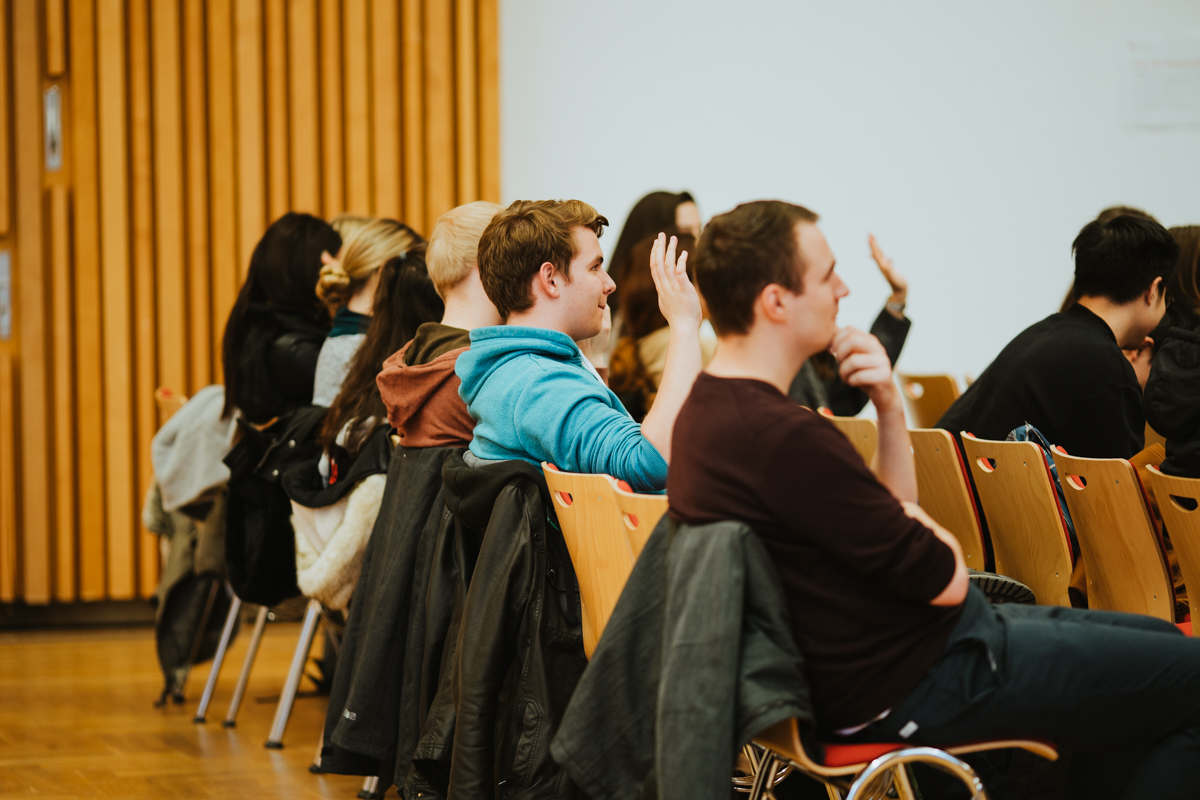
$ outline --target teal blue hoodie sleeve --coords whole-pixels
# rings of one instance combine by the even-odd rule
[[[527,383],[513,408],[517,435],[523,450],[539,461],[548,461],[564,471],[584,473],[604,473],[627,481],[635,491],[659,491],[666,487],[667,462],[650,441],[643,436],[639,425],[623,409],[614,395],[596,379],[580,371],[547,368],[535,360],[535,369],[542,374]]]

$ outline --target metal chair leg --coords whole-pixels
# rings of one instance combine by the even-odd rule
[[[233,632],[241,605],[241,600],[235,596],[232,600],[215,656],[213,660],[203,694],[193,720],[194,723],[204,723],[206,719],[206,713],[214,691]]]
[[[273,749],[282,749],[282,738],[307,660],[309,651],[320,615],[320,602],[310,599],[302,627],[300,637],[276,712],[273,724],[265,747]]]
[[[255,624],[243,665],[226,717],[223,723],[223,727],[230,728],[235,726],[237,713],[249,679],[250,672],[260,644],[268,614],[268,607],[260,606],[257,613]]]
[[[749,800],[763,800],[767,797],[767,793],[772,786],[777,764],[777,759],[773,752],[765,751],[758,762],[754,776],[754,780],[749,792]]]
[[[364,780],[363,786],[357,794],[356,797],[362,800],[375,800],[381,796],[378,790],[379,776],[367,776]]]

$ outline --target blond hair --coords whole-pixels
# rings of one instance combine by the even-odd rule
[[[334,217],[329,224],[339,235],[343,241],[343,245],[359,231],[377,218],[373,217],[344,213]]]
[[[485,201],[478,201],[458,206],[439,217],[430,237],[426,254],[426,265],[438,295],[444,300],[448,291],[468,276],[477,265],[478,246],[480,237],[494,216],[503,209],[500,205]]]
[[[381,266],[392,257],[403,256],[407,251],[420,242],[420,237],[405,224],[387,218],[369,222],[343,243],[340,259],[322,267],[315,292],[333,314],[344,306],[358,289],[362,287]]]

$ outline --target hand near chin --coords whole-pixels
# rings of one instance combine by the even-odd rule
[[[687,273],[686,266],[688,254],[685,250],[676,260],[677,239],[673,235],[668,242],[666,235],[660,233],[651,251],[650,264],[652,276],[658,293],[659,307],[669,326],[685,325],[693,329],[698,329],[702,319],[700,298]]]
[[[863,390],[878,410],[887,410],[899,401],[900,397],[892,378],[892,368],[885,349],[875,336],[852,327],[838,329],[830,349],[837,361],[839,377],[846,384]]]

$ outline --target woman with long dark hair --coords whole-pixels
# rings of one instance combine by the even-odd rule
[[[262,424],[311,402],[317,357],[330,326],[329,315],[314,293],[322,265],[321,252],[337,253],[342,240],[329,224],[311,215],[288,212],[269,227],[253,251],[246,277],[226,324],[222,347],[225,394],[223,414],[226,418],[237,408],[250,423]]]
[[[700,234],[700,218],[696,203],[692,195],[686,191],[676,193],[664,191],[654,191],[639,199],[627,216],[609,262],[611,275],[619,290],[609,297],[608,303],[614,315],[618,310],[621,300],[618,296],[628,260],[629,253],[634,246],[646,239],[656,237],[660,232],[676,230],[698,238]]]

